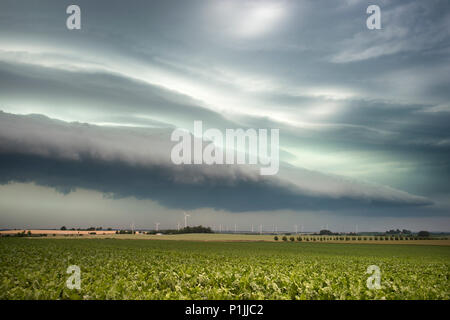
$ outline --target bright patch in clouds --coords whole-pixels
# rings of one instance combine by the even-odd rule
[[[240,23],[240,27],[238,31],[241,36],[248,37],[258,36],[263,34],[271,30],[278,21],[283,17],[284,9],[281,5],[272,3],[268,4],[257,5],[248,10],[248,12],[244,14],[242,21]]]
[[[249,2],[240,1],[236,2],[223,2],[217,5],[213,14],[219,16],[222,22],[226,24],[225,28],[233,36],[247,38],[257,37],[265,35],[275,28],[285,15],[286,9],[283,3],[263,1],[255,1]]]

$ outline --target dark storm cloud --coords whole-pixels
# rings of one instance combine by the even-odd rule
[[[431,203],[419,198],[414,203],[409,199],[402,200],[378,199],[372,199],[370,195],[365,198],[342,197],[337,199],[330,197],[310,195],[299,193],[294,186],[274,184],[270,179],[248,180],[243,177],[237,179],[231,184],[219,179],[206,179],[199,183],[178,182],[174,174],[184,175],[188,174],[197,175],[196,171],[189,173],[191,169],[185,167],[177,172],[165,166],[130,166],[129,164],[117,161],[103,162],[88,157],[74,161],[19,154],[3,154],[0,159],[0,183],[19,182],[33,182],[39,185],[50,187],[66,194],[79,188],[99,191],[114,198],[133,197],[140,199],[152,199],[169,208],[175,208],[188,210],[202,208],[221,209],[236,212],[289,209],[294,210],[316,210],[369,209],[388,209],[429,205]]]
[[[372,31],[366,29],[366,9],[373,1],[174,1],[77,1],[82,10],[82,30],[69,32],[65,26],[67,1],[4,1],[0,2],[0,109],[19,114],[37,113],[64,120],[162,128],[161,131],[100,128],[83,124],[58,123],[36,116],[22,119],[2,114],[2,181],[29,181],[65,190],[81,187],[113,194],[118,197],[132,196],[155,199],[170,207],[208,206],[233,210],[326,208],[331,209],[371,204],[376,209],[380,203],[421,207],[430,201],[398,190],[371,186],[302,169],[302,151],[313,153],[320,159],[327,158],[326,171],[353,174],[355,164],[368,167],[366,176],[369,180],[421,195],[449,193],[450,123],[450,3],[445,0],[419,1],[378,1],[382,11],[382,30]],[[204,120],[205,127],[228,128],[279,128],[281,133],[281,156],[299,165],[292,175],[283,166],[280,181],[265,180],[243,171],[238,174],[225,168],[183,172],[184,178],[204,177],[204,184],[174,183],[174,170],[167,164],[166,144],[154,138],[168,128],[189,126],[193,120]],[[253,9],[269,5],[271,15],[280,8],[272,4],[281,5],[281,18],[269,15],[269,21],[254,19]],[[348,168],[336,168],[334,158],[347,153]],[[398,214],[388,210],[380,210],[369,214]],[[153,146],[153,157],[145,152],[147,144]],[[89,168],[95,168],[99,179],[94,179]],[[233,176],[233,187],[229,186],[228,175]],[[23,174],[17,163],[29,169]],[[169,196],[168,189],[176,191],[176,196]],[[296,176],[296,181],[287,182],[290,176]]]
[[[95,190],[117,197],[135,197],[139,199],[153,199],[168,207],[175,208],[200,208],[207,207],[237,211],[288,209],[317,209],[322,208],[335,209],[369,207],[421,206],[431,204],[430,200],[386,187],[365,184],[291,167],[283,167],[290,179],[259,176],[254,170],[240,166],[179,166],[171,165],[169,156],[171,143],[166,130],[157,129],[102,128],[96,126],[58,121],[39,116],[19,116],[2,113],[0,119],[0,158],[1,164],[0,179],[1,183],[18,182],[32,182],[66,192],[79,188]]]

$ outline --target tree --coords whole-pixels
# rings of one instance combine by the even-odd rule
[[[274,239],[276,241],[280,240],[279,239],[278,236],[275,236]]]
[[[210,227],[204,227],[200,225],[201,226],[192,226],[194,227],[188,226],[179,230],[164,230],[164,234],[175,234],[194,233],[214,233]]]
[[[67,230],[66,226],[63,226],[59,229],[62,230]]]
[[[419,231],[418,236],[418,237],[422,237],[426,238],[430,237],[430,233],[427,231]]]
[[[283,236],[282,239],[283,241],[287,241],[288,240],[286,236]]]
[[[331,235],[333,234],[330,230],[322,229],[324,230],[320,230],[319,234],[322,235]]]
[[[292,236],[288,239],[293,242],[294,240],[295,242],[295,237]]]

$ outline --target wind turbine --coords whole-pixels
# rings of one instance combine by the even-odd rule
[[[160,223],[158,222],[155,223],[156,228],[156,232],[158,232],[159,227]]]
[[[185,212],[183,212],[184,214],[185,224],[185,228],[187,228],[187,217],[190,217],[190,215]]]
[[[295,225],[295,233],[298,234],[298,227],[299,226]]]
[[[260,234],[262,234],[262,224],[260,224]]]
[[[252,223],[251,228],[251,232],[254,233],[254,227]]]

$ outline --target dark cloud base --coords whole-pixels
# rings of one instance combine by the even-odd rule
[[[232,183],[222,184],[213,180],[204,179],[199,183],[179,183],[172,168],[157,166],[146,167],[138,165],[132,165],[119,161],[100,161],[87,156],[79,160],[69,160],[50,158],[41,156],[12,153],[0,154],[0,184],[6,184],[14,182],[29,183],[55,188],[59,192],[67,194],[79,188],[96,190],[114,198],[134,197],[138,199],[151,199],[166,207],[170,208],[191,210],[201,208],[210,208],[227,210],[233,212],[281,210],[323,210],[338,211],[346,209],[355,210],[378,210],[384,208],[410,208],[407,204],[365,199],[319,197],[301,194],[294,187],[282,186],[268,180],[238,180]],[[188,168],[184,168],[177,174],[183,174],[183,170]],[[390,215],[392,210],[386,210]]]

